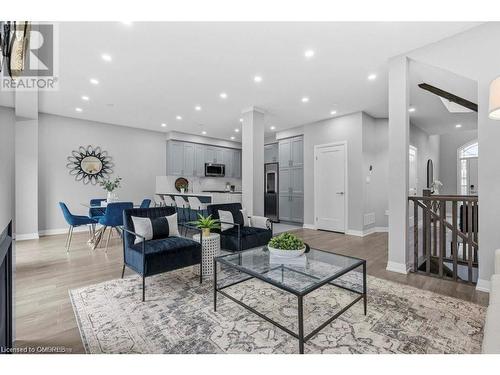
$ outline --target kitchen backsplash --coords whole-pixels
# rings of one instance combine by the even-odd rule
[[[189,192],[199,193],[205,190],[224,190],[227,182],[235,186],[235,191],[241,191],[241,185],[242,187],[241,179],[227,178],[194,177],[186,177],[189,183]],[[175,180],[180,176],[156,176],[156,192],[166,192],[175,191],[175,186],[174,188]]]

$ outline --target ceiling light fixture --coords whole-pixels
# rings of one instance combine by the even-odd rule
[[[456,128],[460,128],[463,126],[460,124],[456,124],[455,126]]]
[[[227,93],[223,92],[219,94],[220,98],[225,99],[227,98]]]
[[[240,118],[239,121],[241,124],[243,122],[243,118]]]
[[[493,120],[500,120],[500,77],[493,80],[490,85],[489,102],[489,118]]]
[[[201,106],[195,106],[195,110],[197,111],[201,111],[202,107],[201,109]]]
[[[121,23],[127,26],[131,26],[133,23],[134,22],[128,21],[121,21]]]
[[[331,116],[332,114],[332,116],[338,113],[337,112],[336,110],[332,110],[330,113]]]
[[[182,116],[178,115],[176,116],[176,120],[182,120]]]
[[[417,110],[413,107],[410,107],[408,110],[408,112],[412,113],[416,111]]]
[[[90,81],[90,83],[94,85],[98,85],[99,84],[99,80],[95,79],[96,78],[91,78]]]
[[[235,137],[233,136],[230,137],[231,140],[235,140]]]
[[[270,130],[274,130],[277,128],[274,126],[270,126]]]
[[[168,125],[166,123],[162,123],[161,125],[162,127],[166,127]]]
[[[84,95],[80,98],[85,101],[89,101],[89,97]]]
[[[304,54],[305,57],[309,59],[313,57],[315,54],[314,50],[309,49],[311,50],[306,50]]]
[[[208,133],[206,131],[202,131],[201,133],[202,135],[206,135]]]
[[[240,131],[239,128],[235,128],[234,132],[235,131],[237,133]]]
[[[304,103],[305,103],[309,102],[309,98],[308,97],[304,97],[300,100]]]
[[[377,75],[375,74],[369,74],[367,78],[368,80],[372,81],[376,79],[377,77]]]
[[[108,54],[102,54],[101,56],[103,60],[107,62],[111,62],[112,61],[112,57]]]
[[[76,107],[75,110],[77,112],[81,112],[84,110],[82,108]]]
[[[255,76],[254,78],[254,82],[258,83],[262,82],[262,77],[260,76]]]

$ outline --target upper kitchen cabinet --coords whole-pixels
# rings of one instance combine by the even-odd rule
[[[234,150],[233,154],[232,173],[232,177],[235,178],[241,178],[241,150]]]
[[[233,168],[234,150],[230,149],[223,149],[222,152],[222,161],[221,163],[225,165],[225,176],[228,177],[234,177],[233,175],[234,173]]]
[[[204,145],[199,144],[195,144],[194,149],[195,149],[194,153],[195,153],[194,169],[194,173],[193,175],[197,177],[203,177],[205,174],[205,152],[206,146]]]
[[[205,161],[208,163],[223,164],[223,148],[217,147],[207,146],[205,152]]]
[[[167,175],[188,176],[192,176],[194,168],[194,144],[184,142],[172,141],[167,142]]]
[[[278,147],[278,143],[271,143],[273,144],[268,144],[264,146],[264,157],[265,163],[273,163],[278,162],[279,157],[278,154],[279,154]]]
[[[298,137],[290,138],[279,141],[279,158],[280,168],[292,167],[296,167],[303,166],[303,140],[302,136]]]

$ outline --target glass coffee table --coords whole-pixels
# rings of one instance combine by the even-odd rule
[[[299,340],[299,353],[304,353],[304,343],[314,336],[325,327],[359,301],[363,300],[365,316],[367,311],[366,276],[366,261],[362,259],[346,256],[312,248],[305,254],[297,258],[291,258],[273,257],[265,246],[247,250],[237,253],[219,256],[214,258],[214,281],[213,285],[214,299],[214,312],[217,308],[217,292],[226,297]],[[298,320],[298,332],[293,331],[226,292],[225,289],[255,278],[297,296]],[[349,303],[319,326],[306,335],[304,331],[303,299],[306,295],[325,285],[329,285],[355,293],[356,297]],[[234,271],[245,276],[220,285],[217,276],[217,263],[230,272]],[[359,283],[344,282],[348,273],[355,273],[361,280],[359,289],[354,288]]]

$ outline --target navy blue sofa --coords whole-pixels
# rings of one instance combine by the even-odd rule
[[[163,239],[144,241],[134,244],[135,239],[137,235],[134,230],[134,226],[131,217],[142,217],[155,218],[172,215],[177,212],[175,207],[155,207],[153,208],[143,208],[127,209],[123,211],[123,231],[124,235],[123,244],[123,249],[124,263],[122,273],[123,277],[126,266],[142,276],[142,284],[143,290],[142,297],[142,301],[145,302],[145,277],[154,275],[198,264],[200,265],[200,284],[202,281],[201,262],[202,252],[200,243],[188,238],[182,237],[170,237]]]
[[[208,213],[214,219],[220,220],[218,210],[230,211],[233,215],[234,227],[225,231],[217,230],[211,230],[220,234],[221,240],[221,248],[227,250],[235,252],[266,245],[272,237],[273,230],[271,221],[265,217],[257,216],[249,216],[250,220],[255,222],[259,221],[263,225],[259,226],[244,226],[243,216],[241,212],[242,207],[240,203],[229,203],[227,204],[214,204],[206,206]]]

